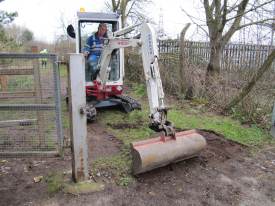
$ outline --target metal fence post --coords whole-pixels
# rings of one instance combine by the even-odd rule
[[[63,156],[64,150],[64,139],[62,126],[61,109],[61,90],[60,86],[61,82],[60,79],[60,75],[58,63],[58,58],[59,57],[55,56],[51,58],[53,67],[54,89],[55,87],[55,100],[56,110],[55,108],[56,116],[56,125],[57,129],[58,145],[58,151],[60,156]]]
[[[77,182],[81,181],[88,180],[88,157],[87,134],[87,122],[86,115],[80,110],[83,110],[86,104],[85,85],[85,69],[85,62],[83,54],[70,54],[70,68],[69,77],[70,81],[69,86],[70,86],[69,90],[69,94],[70,102],[69,100],[70,108],[70,124],[71,132],[72,154],[72,171],[73,179]]]
[[[33,64],[33,69],[34,75],[33,73],[34,78],[35,94],[36,94],[35,103],[38,104],[42,104],[43,99],[42,96],[42,92],[41,77],[39,63],[39,59],[34,59],[32,60]],[[39,146],[45,147],[46,144],[45,139],[44,125],[43,125],[45,121],[43,115],[44,114],[40,111],[38,111],[36,112],[37,116],[38,132],[39,142]]]

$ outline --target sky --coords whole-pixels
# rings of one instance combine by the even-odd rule
[[[16,11],[18,12],[18,16],[13,23],[17,25],[23,26],[31,30],[34,34],[35,39],[50,42],[52,42],[61,31],[61,19],[64,19],[66,24],[72,23],[77,11],[82,7],[84,7],[86,11],[97,12],[106,11],[105,0],[4,0],[0,5],[0,9],[11,12]],[[190,21],[186,15],[182,12],[181,7],[191,13],[196,13],[196,6],[192,0],[153,0],[153,4],[146,8],[146,14],[158,24],[160,13],[163,15],[163,24],[165,33],[172,37],[176,37],[180,32],[184,25]],[[192,36],[192,30],[191,31],[186,35]]]

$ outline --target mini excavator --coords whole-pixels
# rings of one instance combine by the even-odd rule
[[[190,130],[176,133],[173,124],[167,118],[168,109],[165,104],[164,97],[164,93],[158,65],[158,56],[159,58],[156,36],[153,28],[150,24],[145,22],[135,25],[120,29],[120,18],[118,14],[114,13],[77,12],[76,30],[72,25],[67,26],[67,31],[70,37],[76,38],[76,53],[82,53],[83,43],[87,37],[87,32],[89,32],[100,23],[106,23],[109,29],[108,36],[104,41],[103,45],[103,49],[97,65],[97,72],[95,77],[91,77],[87,68],[78,68],[86,71],[86,93],[87,103],[89,110],[86,117],[92,119],[95,117],[97,108],[114,106],[121,106],[125,111],[129,112],[135,109],[139,109],[140,105],[137,101],[130,97],[123,95],[124,59],[123,48],[138,47],[141,51],[146,85],[150,111],[149,118],[149,127],[153,130],[162,134],[158,137],[131,143],[131,151],[133,159],[132,171],[135,175],[149,171],[153,169],[196,156],[202,149],[206,147],[206,139],[195,130]],[[140,34],[132,38],[124,36],[137,28],[140,27]]]

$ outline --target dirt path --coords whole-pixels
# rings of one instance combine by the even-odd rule
[[[48,174],[55,171],[61,171],[66,172],[70,170],[71,166],[71,161],[69,152],[65,155],[64,161],[58,158],[44,159],[7,159],[8,162],[1,161],[0,166],[0,205],[70,205],[91,205],[95,206],[100,205],[147,205],[194,205],[198,206],[215,205],[237,205],[244,206],[263,205],[267,206],[275,205],[275,148],[266,149],[255,155],[251,155],[245,147],[227,140],[212,133],[204,132],[208,143],[207,149],[202,152],[200,157],[191,159],[186,161],[155,170],[137,177],[135,182],[127,187],[123,187],[112,184],[107,184],[104,191],[80,196],[74,196],[60,192],[52,196],[47,193],[47,186],[45,182],[33,183],[33,177],[40,175],[46,176]],[[89,142],[91,162],[99,157],[111,156],[118,153],[121,144],[115,137],[108,133],[102,125],[95,123],[88,126],[88,140]]]

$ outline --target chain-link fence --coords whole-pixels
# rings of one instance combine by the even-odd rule
[[[0,156],[10,156],[42,154],[53,154],[62,153],[63,136],[62,131],[61,116],[60,81],[56,55],[50,54],[9,54],[1,53],[0,56]]]

